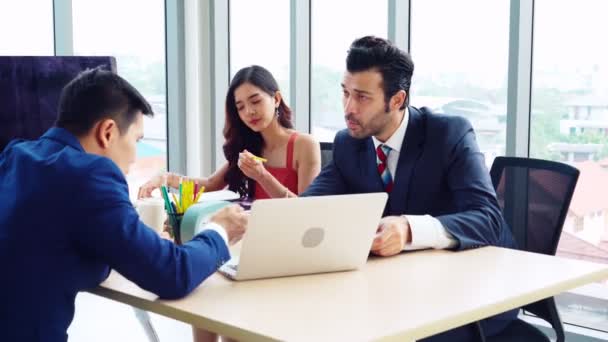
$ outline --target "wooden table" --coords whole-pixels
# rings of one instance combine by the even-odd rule
[[[92,293],[197,326],[227,336],[247,341],[285,340],[290,341],[414,341],[536,301],[585,284],[608,278],[608,265],[604,265],[495,247],[485,247],[479,249],[457,252],[438,250],[419,251],[388,258],[371,258],[363,269],[356,271],[239,282],[230,281],[218,274],[213,275],[191,294],[180,300],[160,300],[154,295],[141,289],[115,272]]]

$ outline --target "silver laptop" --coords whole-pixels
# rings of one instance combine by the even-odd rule
[[[221,267],[219,272],[234,280],[243,280],[329,272],[358,269],[365,264],[387,199],[387,193],[370,193],[363,194],[257,200],[253,203],[247,230],[242,240],[240,256],[235,257]]]

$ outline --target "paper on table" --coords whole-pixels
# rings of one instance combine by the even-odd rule
[[[241,197],[236,193],[235,192],[228,190],[218,190],[220,191],[205,192],[200,196],[198,202],[209,201],[228,201],[238,199]]]

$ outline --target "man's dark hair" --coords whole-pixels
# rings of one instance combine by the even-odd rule
[[[347,68],[348,72],[352,73],[366,71],[374,69],[381,73],[383,81],[382,85],[385,98],[385,109],[388,113],[388,104],[391,97],[401,90],[406,91],[407,95],[405,102],[400,109],[403,110],[409,102],[410,95],[409,90],[414,69],[414,65],[412,60],[408,53],[404,52],[387,39],[380,38],[372,36],[365,36],[354,41],[349,48],[346,60]]]
[[[144,115],[153,116],[153,112],[150,105],[134,87],[121,77],[116,74],[98,67],[84,71],[66,85],[61,92],[58,109],[58,118],[55,126],[66,129],[78,137],[84,135],[99,121],[105,119],[113,119],[117,124],[120,134],[126,133],[129,127],[135,120],[137,111],[141,111]]]

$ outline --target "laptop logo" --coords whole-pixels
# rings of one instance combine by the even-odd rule
[[[323,241],[324,237],[324,231],[322,228],[318,227],[312,227],[312,228],[307,229],[302,238],[302,243],[303,247],[308,248],[313,248],[318,246]]]

